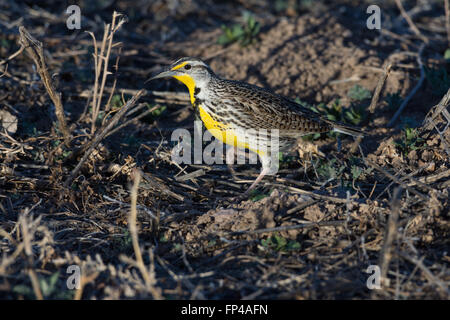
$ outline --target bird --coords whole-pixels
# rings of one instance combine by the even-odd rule
[[[211,67],[199,58],[189,57],[184,57],[177,60],[161,72],[149,78],[146,82],[163,78],[173,78],[183,83],[188,89],[191,104],[205,126],[215,138],[226,144],[240,149],[248,149],[257,154],[262,165],[261,172],[244,194],[247,194],[255,188],[267,174],[276,172],[278,163],[274,158],[274,150],[283,152],[293,147],[299,138],[305,135],[333,131],[357,137],[364,136],[363,130],[338,122],[334,122],[302,105],[269,89],[264,88],[241,81],[224,79],[215,74]],[[275,153],[276,160],[278,160],[278,152]]]

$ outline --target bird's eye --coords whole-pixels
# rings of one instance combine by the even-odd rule
[[[191,65],[190,64],[186,64],[184,67],[185,70],[187,70],[191,69]]]

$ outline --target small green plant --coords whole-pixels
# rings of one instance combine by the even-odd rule
[[[297,241],[289,240],[289,241],[285,238],[277,234],[275,234],[265,239],[261,239],[261,244],[264,248],[276,251],[283,252],[300,249],[300,245]]]
[[[449,60],[450,60],[450,48],[446,49],[446,50],[444,54],[444,59]]]
[[[208,243],[207,247],[208,245],[208,247],[212,247],[216,246],[217,242],[216,240],[209,240]]]
[[[31,299],[35,298],[34,295],[32,288],[29,287],[23,284],[21,284],[14,286],[12,289],[13,292],[24,297],[26,299]]]
[[[132,246],[132,240],[131,235],[128,228],[123,228],[123,237],[119,239],[119,244],[120,251],[126,251],[131,250]]]
[[[58,280],[59,274],[59,272],[56,272],[48,278],[48,280],[41,278],[39,282],[40,282],[40,286],[44,297],[49,297],[54,293],[56,288],[56,284]]]
[[[367,89],[359,85],[355,85],[349,90],[347,94],[349,98],[355,101],[363,101],[367,99],[370,99],[372,95],[370,91]]]
[[[332,160],[324,159],[320,160],[319,165],[316,170],[320,178],[325,180],[336,179],[340,178],[342,174],[342,173],[345,169],[345,165],[338,166],[336,158],[330,159]]]
[[[167,108],[167,106],[163,105],[154,105],[147,103],[146,104],[147,109],[151,109],[156,106],[158,107],[154,110],[149,113],[151,114],[146,115],[143,119],[143,121],[150,123],[152,123],[160,117],[166,112]]]
[[[305,10],[308,9],[308,10],[312,8],[314,6],[315,2],[315,0],[300,0],[300,8]]]
[[[166,111],[167,107],[164,105],[162,105],[158,107],[158,108],[151,112],[151,116],[155,119],[159,117]],[[147,103],[148,108],[150,108],[152,107],[148,104]]]
[[[318,105],[317,108],[318,111],[324,113],[329,120],[336,121],[340,121],[340,122],[344,121],[343,112],[343,107],[341,104],[341,100],[337,99],[329,106],[322,104]]]
[[[279,161],[280,165],[288,165],[292,163],[295,159],[296,158],[288,154],[284,154],[281,152],[279,152]]]
[[[72,151],[70,150],[63,149],[61,154],[57,155],[56,158],[58,160],[64,160],[68,158],[72,153]]]
[[[345,116],[344,121],[353,125],[359,125],[367,116],[366,107],[363,105],[360,104],[356,105],[351,105],[344,113]]]
[[[368,101],[372,96],[371,92],[367,89],[359,85],[355,85],[348,91],[347,95],[352,101],[350,106],[344,112],[344,116],[342,120],[347,123],[354,125],[359,125],[367,116],[366,108],[367,108]]]
[[[55,148],[61,144],[61,140],[56,140],[58,139],[52,141],[53,148],[54,147]]]
[[[250,195],[249,199],[254,202],[256,202],[264,198],[268,197],[268,194],[263,193],[256,191],[258,190],[253,190],[250,194]]]
[[[237,42],[243,47],[247,46],[255,42],[260,30],[260,25],[250,13],[246,12],[243,17],[245,23],[242,25],[236,24],[231,27],[226,26],[222,25],[223,34],[219,37],[217,42],[222,45],[227,45],[232,43]]]
[[[49,299],[72,299],[75,291],[67,290],[58,291],[58,287],[57,284],[59,276],[59,272],[56,272],[47,278],[43,278],[39,277],[39,284],[43,297]],[[33,289],[23,284],[13,286],[13,292],[17,294],[21,295],[28,299],[34,299],[35,295]]]
[[[426,146],[424,143],[424,139],[419,136],[418,133],[417,129],[408,127],[403,128],[403,137],[399,140],[394,141],[394,143],[397,148],[402,154],[406,156],[413,150],[418,150]]]
[[[111,100],[110,105],[112,109],[112,110],[116,110],[121,108],[123,106],[123,102],[121,96],[118,94],[116,94],[112,96]]]
[[[364,170],[364,169],[355,165],[354,164],[351,168],[352,179],[355,180],[356,180],[360,177]]]
[[[366,178],[372,173],[373,169],[372,167],[366,168],[368,167],[364,167],[363,162],[361,158],[353,157],[352,158],[351,156],[349,166],[350,164],[350,170],[351,178],[354,182],[355,181],[359,179],[364,179]]]

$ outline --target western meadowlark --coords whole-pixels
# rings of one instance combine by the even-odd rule
[[[271,149],[273,140],[270,132],[275,131],[278,137],[277,142],[280,151],[284,151],[293,146],[300,137],[308,134],[334,131],[354,136],[362,136],[362,132],[355,128],[331,121],[318,114],[291,100],[266,89],[240,81],[228,80],[218,77],[207,64],[198,58],[186,57],[175,61],[167,70],[152,77],[148,81],[161,78],[172,77],[182,82],[188,88],[191,102],[206,127],[215,138],[226,144],[240,148],[248,149],[258,154],[262,165],[262,171],[246,192],[247,193],[251,190],[273,169],[273,165]],[[258,140],[257,144],[251,143]]]

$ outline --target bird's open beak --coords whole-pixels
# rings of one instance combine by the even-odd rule
[[[174,76],[179,74],[179,72],[175,70],[167,70],[169,71],[164,71],[152,77],[145,82],[147,82],[153,80],[162,78],[166,78]]]

